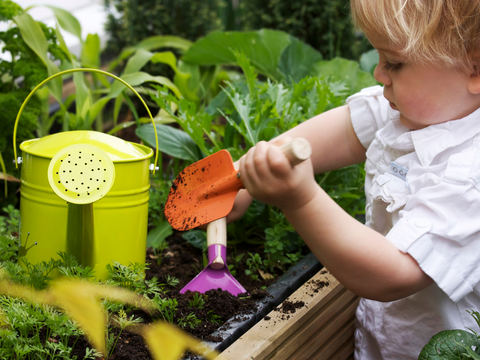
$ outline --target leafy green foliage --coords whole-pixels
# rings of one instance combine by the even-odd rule
[[[183,233],[182,235],[183,239],[187,240],[190,244],[199,249],[203,251],[207,250],[207,243],[206,232],[202,230],[196,229],[193,230],[188,232]]]
[[[171,324],[174,324],[174,320],[176,316],[178,303],[177,299],[173,298],[169,299],[156,295],[153,299],[153,301],[160,314],[163,320]]]
[[[191,327],[189,328],[194,329],[200,325],[202,319],[198,319],[194,313],[189,313],[187,316],[179,318],[177,322],[178,325],[182,328]]]
[[[28,45],[18,26],[10,26],[4,23],[6,30],[0,32],[0,41],[2,45],[2,51],[5,55],[0,61],[0,106],[3,110],[0,115],[0,152],[5,162],[7,172],[18,177],[20,173],[15,168],[12,161],[14,157],[12,143],[14,125],[16,117],[22,103],[32,88],[48,76],[47,66],[37,53]],[[32,134],[38,127],[37,119],[42,113],[42,101],[37,97],[33,97],[22,113],[21,124],[17,133],[17,143],[36,137]],[[49,54],[51,61],[63,61],[66,56],[59,46],[54,29],[48,27],[42,23],[35,23],[42,34],[36,34],[45,38],[46,50]],[[0,4],[0,21],[10,23],[18,16],[23,15],[23,9],[12,1],[4,0]],[[14,195],[16,188],[11,186],[7,198],[2,203],[14,203],[16,199]]]
[[[140,2],[132,0],[104,0],[105,4],[110,10],[106,26],[106,30],[109,36],[108,50],[117,53],[124,47],[134,45],[147,38],[154,35],[174,35],[191,40],[195,40],[214,30],[221,30],[223,27],[220,14],[223,4],[223,0],[206,0],[202,1],[186,0],[148,0]]]
[[[212,33],[194,43],[184,55],[183,61],[196,65],[228,65],[237,62],[237,53],[243,53],[258,71],[272,80],[279,81],[295,82],[310,74],[313,65],[322,59],[322,55],[310,46],[302,42],[285,32],[263,29],[258,31],[238,32],[218,32]]]
[[[114,321],[120,330],[117,336],[112,336],[113,341],[111,341],[109,346],[107,346],[107,353],[111,356],[116,347],[122,333],[127,327],[132,325],[137,324],[144,320],[140,318],[135,318],[135,314],[128,317],[125,311],[120,310],[117,317],[114,318]]]
[[[88,280],[95,280],[95,271],[91,268],[87,266],[80,265],[77,260],[75,256],[68,254],[64,252],[60,252],[59,255],[63,261],[64,264],[58,267],[59,272],[63,275],[72,278],[78,278]]]
[[[346,58],[357,60],[361,54],[372,47],[366,38],[355,31],[351,22],[348,5],[349,0],[305,0],[301,1],[275,0],[247,0],[240,2],[240,11],[239,15],[241,26],[244,30],[253,30],[265,28],[281,30],[294,36],[321,52],[326,59],[330,59],[340,56]]]
[[[220,325],[223,323],[220,316],[216,314],[215,314],[213,310],[209,310],[211,311],[208,311],[207,316],[208,321],[209,321],[212,323]]]
[[[107,269],[109,273],[109,279],[108,284],[120,286],[139,294],[149,297],[153,297],[164,293],[164,285],[158,283],[158,279],[155,277],[149,280],[145,280],[145,270],[148,268],[148,264],[143,264],[135,263],[128,266],[123,265],[113,260],[113,265],[107,265]]]
[[[252,254],[253,253],[248,253],[248,257],[246,261],[246,266],[247,264],[248,269],[245,270],[245,274],[251,278],[253,280],[258,280],[258,270],[265,270],[264,263],[258,253]]]
[[[5,216],[0,216],[0,234],[3,233],[10,235],[14,234],[18,234],[20,225],[20,211],[11,204],[1,209],[5,214]]]
[[[0,231],[0,262],[9,261],[15,259],[16,259],[19,247],[18,239],[17,238],[10,235],[5,234]]]
[[[339,205],[353,217],[365,214],[365,202],[364,189],[365,171],[363,166],[359,165],[355,165],[316,176],[318,182],[322,187]]]
[[[33,358],[38,359],[72,359],[72,354],[73,346],[69,346],[70,339],[78,339],[83,333],[65,314],[52,307],[47,306],[43,307],[26,303],[22,300],[4,296],[0,296],[0,304],[4,317],[4,323],[10,327],[0,329],[0,357],[4,359],[16,359],[18,358],[27,359]],[[87,349],[87,353],[84,359],[95,359],[100,354],[92,349]],[[40,333],[46,331],[46,336]]]
[[[193,295],[193,297],[191,301],[190,299],[188,306],[191,307],[195,307],[199,309],[203,309],[205,304],[205,301],[200,293],[196,292]]]
[[[418,360],[464,360],[469,359],[480,360],[480,335],[472,329],[468,329],[472,332],[461,330],[446,330],[434,335],[421,351]],[[475,320],[478,326],[480,327],[480,312],[471,310],[473,311],[468,311]]]

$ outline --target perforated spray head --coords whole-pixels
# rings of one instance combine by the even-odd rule
[[[49,165],[48,174],[48,178],[50,185],[55,193],[61,198],[69,203],[78,204],[87,204],[92,203],[100,199],[108,193],[114,183],[115,177],[115,170],[113,162],[105,152],[99,148],[95,146],[87,144],[75,144],[67,147],[59,151],[52,159]]]

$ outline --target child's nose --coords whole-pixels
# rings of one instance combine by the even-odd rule
[[[391,79],[388,73],[384,68],[381,63],[378,63],[374,71],[374,78],[379,82],[385,85],[391,85]]]

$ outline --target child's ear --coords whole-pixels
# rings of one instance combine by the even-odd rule
[[[472,73],[469,78],[467,86],[468,90],[471,94],[480,94],[480,75],[476,70],[475,73]]]

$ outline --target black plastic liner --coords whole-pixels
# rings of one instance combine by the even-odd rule
[[[223,338],[223,342],[203,342],[204,345],[221,352],[234,342],[268,314],[275,307],[282,303],[288,297],[319,271],[323,267],[318,261],[312,252],[304,257],[292,267],[275,282],[269,286],[266,290],[269,296],[257,302],[258,308],[254,314],[250,312],[238,314],[226,322],[215,332],[212,335]],[[193,355],[193,356],[184,357],[184,360],[192,360],[201,359],[201,357]]]

